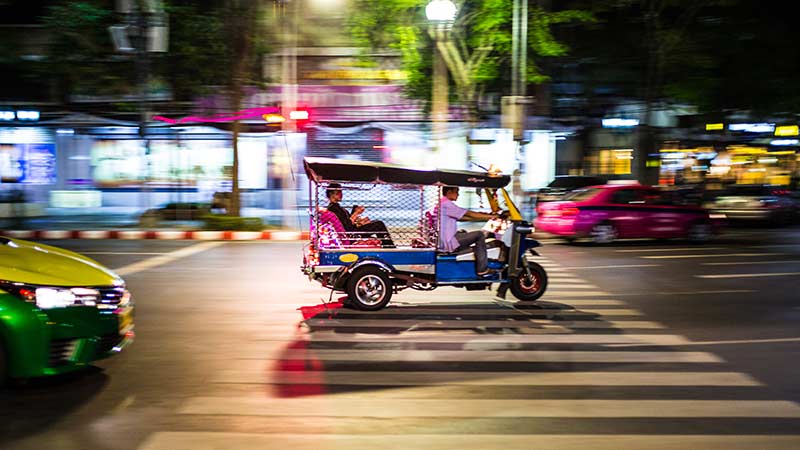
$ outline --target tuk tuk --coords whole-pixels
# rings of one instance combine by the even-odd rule
[[[503,299],[508,289],[520,301],[534,301],[543,295],[547,286],[547,274],[539,264],[526,258],[527,254],[538,255],[535,249],[542,244],[527,236],[533,231],[531,225],[522,218],[518,209],[504,187],[510,182],[510,176],[492,172],[466,171],[439,169],[418,169],[383,163],[307,157],[304,161],[304,168],[309,180],[309,194],[310,240],[304,245],[302,270],[310,279],[333,291],[347,293],[347,305],[358,309],[372,311],[380,310],[388,304],[394,294],[408,288],[427,291],[443,286],[451,286],[473,290],[489,290],[494,283],[498,285],[497,295]],[[475,188],[482,206],[484,197],[494,213],[500,213],[502,218],[490,220],[482,228],[486,235],[488,266],[495,272],[487,277],[476,274],[474,253],[471,248],[451,253],[439,250],[440,222],[438,208],[444,186]],[[333,189],[343,192],[342,203],[364,209],[369,221],[383,224],[367,231],[347,229],[340,219],[331,211],[327,194]]]

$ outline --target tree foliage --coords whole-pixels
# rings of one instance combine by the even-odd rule
[[[458,98],[466,104],[474,104],[481,92],[506,93],[511,63],[512,39],[513,0],[466,0],[457,2],[458,14],[448,41],[442,49],[455,85]],[[355,0],[349,25],[353,36],[358,44],[371,50],[390,48],[399,52],[408,77],[406,88],[410,96],[426,100],[430,98],[431,58],[434,42],[428,31],[430,26],[424,12],[428,0]],[[588,11],[579,10],[547,11],[537,4],[529,5],[527,55],[528,53],[527,82],[540,83],[548,79],[538,63],[541,58],[560,56],[568,52],[569,48],[553,36],[552,27],[560,23],[593,21],[593,17]]]
[[[83,94],[106,95],[124,93],[129,83],[129,68],[119,64],[109,64],[109,57],[114,53],[107,29],[114,21],[112,11],[108,10],[104,2],[97,0],[60,2],[48,8],[42,22],[49,35],[46,58],[39,67],[39,75],[50,80],[55,86],[54,92],[57,99],[64,100],[71,94]]]

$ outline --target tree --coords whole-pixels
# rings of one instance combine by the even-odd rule
[[[458,3],[459,11],[449,39],[440,41],[438,45],[444,57],[456,88],[456,96],[474,115],[477,111],[477,101],[484,92],[503,92],[508,84],[511,60],[512,40],[512,0],[467,0]],[[426,0],[354,0],[354,13],[350,21],[350,29],[356,42],[368,49],[393,48],[400,53],[404,69],[408,75],[406,89],[409,96],[425,100],[431,97],[430,73],[433,39],[427,32],[429,25],[424,15]],[[582,22],[594,20],[589,12],[578,10],[548,11],[537,4],[529,7],[528,62],[526,78],[529,83],[542,83],[549,79],[537,63],[539,58],[559,56],[568,53],[568,47],[554,38],[551,29],[554,25],[569,22]]]
[[[69,104],[69,96],[77,94],[109,95],[129,94],[130,80],[128,75],[131,71],[127,64],[109,63],[113,50],[107,29],[114,21],[113,15],[103,2],[95,0],[84,0],[57,4],[48,8],[42,22],[49,35],[46,58],[40,65],[39,76],[53,84],[53,97],[57,101]]]
[[[255,79],[260,79],[259,65],[262,54],[266,51],[265,41],[258,39],[261,8],[261,0],[226,0],[226,16],[224,28],[224,34],[228,43],[226,51],[229,72],[228,77],[228,91],[229,103],[233,111],[241,110],[244,94],[243,88]],[[235,120],[233,124],[233,134],[232,138],[233,152],[232,198],[229,216],[240,216],[239,162],[238,139],[241,127],[240,120]]]

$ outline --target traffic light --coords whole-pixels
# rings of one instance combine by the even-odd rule
[[[289,118],[294,122],[296,131],[305,131],[309,125],[311,116],[310,111],[307,107],[299,107],[289,112]]]

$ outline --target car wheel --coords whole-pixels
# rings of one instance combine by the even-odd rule
[[[387,305],[391,298],[392,294],[392,286],[391,281],[385,271],[379,268],[372,266],[367,266],[356,269],[347,281],[346,290],[348,296],[349,304],[358,309],[369,311],[376,311],[381,309]]]
[[[522,301],[534,301],[541,297],[547,288],[547,275],[544,269],[538,264],[529,262],[530,275],[524,270],[519,273],[517,277],[513,278],[510,282],[510,289],[513,295],[518,299]]]
[[[713,232],[711,224],[704,222],[693,222],[689,227],[687,233],[687,239],[692,242],[697,243],[701,243],[708,242],[712,237]]]
[[[602,222],[593,226],[591,230],[590,235],[593,243],[598,244],[608,244],[617,239],[618,235],[616,227],[611,222]]]

